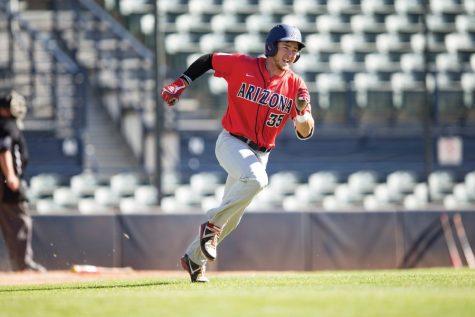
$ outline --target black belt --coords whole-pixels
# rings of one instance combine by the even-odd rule
[[[270,152],[271,150],[270,148],[262,147],[258,146],[256,143],[249,139],[243,136],[238,135],[231,133],[229,134],[232,135],[232,136],[246,143],[251,149],[265,153]]]

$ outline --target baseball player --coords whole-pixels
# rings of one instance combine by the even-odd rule
[[[228,107],[222,119],[223,130],[217,138],[215,153],[219,163],[228,174],[223,198],[221,204],[207,212],[208,221],[200,225],[196,239],[190,244],[181,260],[182,267],[189,273],[192,282],[209,282],[204,274],[207,261],[215,261],[218,243],[237,227],[246,208],[252,200],[268,183],[266,167],[270,153],[275,146],[276,138],[289,118],[293,121],[297,137],[305,140],[312,136],[314,129],[314,120],[311,114],[310,98],[306,85],[302,79],[290,70],[290,66],[299,59],[301,49],[305,47],[300,31],[296,27],[279,23],[268,32],[265,44],[265,56],[256,58],[241,54],[227,54],[221,53],[207,54],[200,57],[177,79],[162,89],[161,96],[168,105],[172,106],[176,104],[184,90],[197,78],[210,69],[214,69],[214,76],[225,78],[228,84]]]

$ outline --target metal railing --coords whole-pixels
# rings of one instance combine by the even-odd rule
[[[58,138],[79,138],[85,125],[85,114],[88,97],[87,89],[88,83],[86,73],[75,60],[59,47],[57,42],[48,33],[40,31],[34,27],[24,18],[20,12],[14,10],[7,0],[0,0],[0,16],[4,16],[6,20],[7,43],[3,46],[8,62],[6,73],[7,81],[6,86],[19,90],[27,98],[30,108],[25,124],[26,128],[46,130],[53,130]]]
[[[154,142],[147,142],[147,138],[152,135],[155,112],[154,92],[155,86],[153,68],[154,54],[130,34],[127,30],[99,5],[90,0],[54,0],[53,5],[53,23],[52,32],[78,62],[86,68],[95,93],[102,106],[106,108],[136,157],[141,163],[145,164],[147,152],[152,151],[146,147]],[[62,14],[70,14],[69,19],[60,19]]]

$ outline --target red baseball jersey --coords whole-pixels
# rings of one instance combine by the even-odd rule
[[[212,66],[215,71],[214,76],[224,78],[228,84],[228,107],[222,119],[222,127],[231,133],[244,136],[261,146],[268,148],[274,148],[277,135],[281,132],[288,119],[296,117],[295,99],[300,88],[307,90],[306,85],[302,79],[290,70],[285,72],[280,76],[271,78],[265,67],[266,58],[262,57],[256,58],[241,54],[232,54],[214,53],[212,59]],[[306,111],[310,112],[310,106]]]

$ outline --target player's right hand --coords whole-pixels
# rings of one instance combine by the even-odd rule
[[[298,115],[302,115],[310,102],[310,97],[308,91],[304,89],[299,89],[296,100],[296,107],[297,113]]]
[[[170,106],[172,106],[176,104],[184,90],[186,89],[187,85],[186,81],[185,80],[181,78],[177,78],[175,81],[169,84],[162,89],[161,92],[162,99]]]

